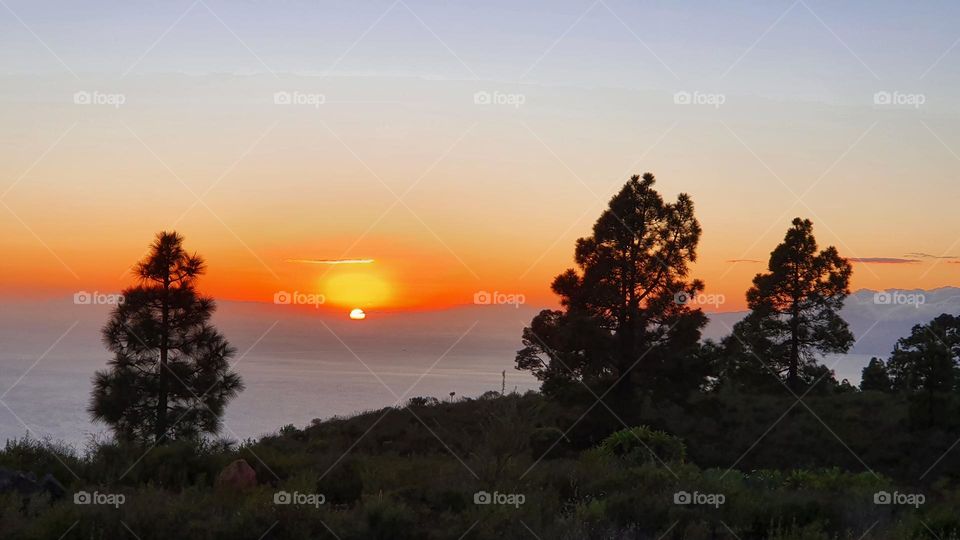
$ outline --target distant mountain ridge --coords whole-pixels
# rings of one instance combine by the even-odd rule
[[[882,290],[860,289],[852,293],[847,299],[841,314],[848,323],[857,341],[850,353],[885,357],[889,355],[898,339],[909,334],[913,326],[928,322],[940,314],[960,315],[960,288],[948,286],[934,289],[886,289]],[[708,313],[710,320],[704,332],[704,338],[718,340],[729,334],[734,324],[743,318],[748,312]]]

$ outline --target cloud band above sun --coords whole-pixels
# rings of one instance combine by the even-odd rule
[[[910,264],[919,263],[919,260],[906,258],[884,257],[869,257],[865,258],[850,258],[849,260],[856,263],[879,264]]]
[[[374,259],[286,259],[286,262],[294,263],[307,264],[337,265],[344,264],[370,264],[374,262]]]

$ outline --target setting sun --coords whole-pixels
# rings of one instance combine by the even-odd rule
[[[351,311],[349,315],[350,319],[357,320],[362,320],[366,318],[366,313],[362,309],[356,308]]]
[[[334,305],[353,308],[357,306],[370,307],[379,307],[388,305],[394,295],[389,283],[378,275],[367,272],[350,272],[348,273],[336,274],[323,281],[321,289],[327,301]]]

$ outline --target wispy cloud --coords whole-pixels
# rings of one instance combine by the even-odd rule
[[[869,257],[865,258],[848,258],[852,262],[871,264],[908,264],[919,263],[920,261],[916,259],[908,258],[877,257],[876,257]]]
[[[921,252],[913,252],[905,254],[905,257],[910,257],[932,259],[955,259],[960,258],[960,255],[945,255],[939,256]]]
[[[742,263],[740,262],[749,263],[759,263],[763,261],[752,259],[730,259],[725,262],[732,263]]]
[[[304,264],[336,265],[343,264],[370,264],[374,262],[374,259],[286,259],[286,262]]]

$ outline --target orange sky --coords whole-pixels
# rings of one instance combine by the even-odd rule
[[[774,2],[739,5],[551,2],[453,3],[228,3],[200,4],[176,1],[148,5],[94,4],[54,11],[43,3],[13,2],[0,19],[0,295],[68,295],[79,290],[116,291],[131,283],[125,270],[140,258],[156,231],[175,228],[210,263],[202,288],[219,298],[270,302],[279,291],[329,295],[331,302],[395,309],[430,309],[469,303],[479,291],[522,294],[530,305],[554,305],[548,283],[572,263],[573,247],[629,175],[652,171],[665,198],[690,193],[704,231],[694,272],[725,310],[742,310],[744,293],[795,215],[813,220],[821,246],[834,245],[847,257],[898,259],[896,264],[855,264],[853,288],[903,288],[960,285],[960,217],[960,143],[955,6],[905,10],[828,3],[797,9]],[[325,267],[284,262],[289,258],[374,257],[374,265]]]
[[[430,309],[470,303],[478,291],[524,294],[528,304],[550,306],[557,300],[548,289],[552,278],[572,264],[573,247],[631,173],[654,172],[665,199],[689,192],[704,231],[693,276],[705,280],[707,293],[725,297],[721,310],[742,310],[744,293],[795,215],[812,219],[821,246],[835,245],[846,257],[916,259],[912,264],[855,264],[853,288],[902,288],[958,285],[960,238],[957,177],[960,131],[951,128],[949,112],[875,109],[869,106],[774,100],[761,96],[731,95],[723,109],[675,107],[666,91],[525,84],[523,108],[474,105],[473,92],[496,84],[410,77],[338,77],[322,82],[330,100],[321,108],[275,105],[272,97],[277,88],[302,88],[320,84],[310,77],[143,76],[126,80],[0,75],[0,86],[17,97],[0,128],[0,293],[65,296],[79,290],[116,291],[131,283],[125,270],[140,258],[156,231],[175,228],[208,260],[210,270],[201,287],[218,298],[270,302],[279,290],[330,295],[332,301],[395,309]],[[385,283],[386,291],[371,299],[360,292],[327,290],[329,280],[346,273],[368,274]],[[77,88],[116,88],[127,93],[124,107],[76,106],[70,97]],[[284,262],[291,258],[373,257],[374,265],[327,267]],[[910,253],[925,253],[954,259],[914,258]]]

